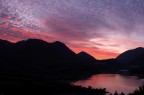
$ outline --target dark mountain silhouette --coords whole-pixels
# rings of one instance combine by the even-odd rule
[[[91,64],[95,64],[99,61],[97,60],[92,56],[85,52],[81,52],[77,54],[78,59],[82,61],[84,63]]]
[[[140,78],[141,76],[140,75],[142,75],[144,74],[144,52],[143,54],[134,59],[130,62],[132,64],[128,65],[130,73],[139,75],[139,76]]]
[[[116,71],[117,67],[118,67],[117,62],[115,59],[103,60],[96,60],[95,58],[88,54],[84,52],[81,52],[77,54],[75,53],[71,50],[64,44],[63,43],[58,41],[51,43],[46,42],[42,40],[36,39],[31,39],[24,41],[20,41],[16,43],[11,43],[7,41],[1,40],[0,46],[0,59],[1,63],[0,66],[0,70],[6,72],[23,74],[37,73],[41,74],[40,73],[52,75],[56,75],[58,74],[64,76],[69,75],[78,76],[84,74],[90,74],[97,73],[100,71],[107,71],[105,72],[112,71]]]
[[[144,71],[144,48],[140,47],[132,50],[130,50],[125,52],[120,55],[116,58],[118,60],[120,69],[126,69],[130,72],[129,73],[133,74],[137,74],[140,78],[140,75],[143,75]]]
[[[3,46],[9,45],[13,43],[10,42],[5,40],[0,40],[0,45]]]
[[[131,61],[132,65],[139,66],[143,66],[144,68],[144,52],[143,54],[136,58]]]
[[[106,93],[105,89],[95,89],[97,90],[87,88],[75,87],[68,85],[69,82],[82,78],[84,78],[84,75],[91,75],[99,72],[96,65],[94,61],[96,61],[93,57],[84,52],[82,53],[76,54],[71,50],[64,44],[58,41],[52,43],[48,43],[42,40],[36,39],[31,39],[24,41],[20,41],[16,43],[12,43],[4,40],[0,40],[0,92],[4,93],[5,95],[9,95],[15,93],[15,95],[29,95],[33,94],[37,95],[38,94],[47,93],[51,95],[58,95],[59,93],[63,93],[67,94],[72,93],[85,93],[82,95],[88,95],[84,92],[90,93],[92,90],[96,93],[103,93],[102,95]],[[30,89],[32,88],[36,89],[34,90]]]
[[[1,60],[0,69],[2,70],[12,72],[23,72],[27,73],[32,72],[37,72],[37,73],[41,72],[50,73],[52,72],[53,74],[56,73],[70,73],[74,74],[83,73],[85,72],[86,73],[93,71],[93,72],[97,72],[98,71],[94,68],[95,66],[94,62],[92,64],[91,61],[92,62],[91,59],[95,61],[95,59],[89,55],[85,56],[77,54],[76,54],[71,50],[64,44],[58,41],[57,41],[53,43],[48,43],[44,41],[37,39],[29,39],[29,40],[17,42],[18,43],[11,43],[7,41],[1,40],[0,43],[0,62]],[[90,62],[89,64],[83,64],[86,62]],[[79,58],[80,56],[80,60]],[[85,57],[89,57],[87,58]],[[90,59],[90,57],[92,58]]]
[[[69,90],[72,94],[74,90],[76,94],[81,93],[83,94],[81,95],[89,95],[90,92],[95,91],[94,93],[103,93],[100,95],[105,95],[106,92],[105,89],[97,89],[95,90],[91,88],[87,88],[75,87],[68,85],[69,82],[94,74],[102,72],[109,73],[113,72],[117,72],[119,69],[120,64],[128,64],[128,66],[140,66],[136,68],[129,68],[130,72],[138,73],[142,73],[142,75],[144,71],[142,66],[144,66],[144,48],[139,48],[132,50],[127,51],[122,54],[115,59],[99,60],[96,59],[90,55],[85,52],[81,52],[77,54],[75,53],[71,50],[64,44],[63,43],[58,41],[51,43],[46,42],[42,40],[36,39],[31,39],[24,41],[20,41],[16,43],[12,43],[8,41],[4,40],[0,40],[0,92],[5,92],[10,91],[10,93],[14,93],[17,95],[22,95],[18,93],[15,92],[21,91],[20,92],[24,91],[23,95],[28,94],[28,90],[29,91],[36,95],[39,94],[35,91],[39,91],[39,93],[51,93],[54,95],[52,90],[55,90],[56,94],[62,93],[69,94]],[[35,88],[37,90],[31,90],[31,88]],[[28,89],[26,90],[21,88],[23,88],[24,87]],[[9,92],[8,94],[5,95],[9,95]],[[42,90],[39,89],[41,88]],[[66,91],[67,93],[64,92]],[[87,93],[84,92],[86,91]]]
[[[143,61],[144,57],[143,58],[144,52],[144,48],[140,47],[132,50],[129,50],[121,54],[116,58],[120,64],[129,65],[135,65],[141,63]]]
[[[116,59],[112,58],[110,59],[100,60],[98,61],[102,64],[118,64],[118,61]]]
[[[119,67],[119,62],[115,59],[107,59],[103,60],[99,60],[99,65],[98,63],[99,67],[98,67],[101,72],[104,73],[102,72],[107,73],[117,73],[119,69],[120,65]]]

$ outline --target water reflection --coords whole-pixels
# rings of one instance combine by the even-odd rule
[[[137,88],[142,84],[144,80],[142,79],[138,79],[137,77],[133,76],[124,76],[117,74],[97,74],[99,75],[95,75],[90,78],[86,80],[81,80],[73,83],[73,85],[80,85],[84,87],[92,86],[94,88],[106,88],[107,90],[108,91],[112,93],[114,93],[116,91],[121,92],[125,92],[123,93],[127,94],[131,92]]]

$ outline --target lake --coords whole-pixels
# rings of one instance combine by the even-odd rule
[[[133,91],[141,85],[143,84],[144,80],[144,79],[139,79],[138,77],[134,76],[125,76],[118,74],[96,74],[98,75],[93,75],[93,76],[85,80],[80,80],[73,83],[72,84],[72,85],[85,87],[92,86],[94,88],[106,88],[108,92],[114,93],[116,91],[120,93],[123,92],[126,94],[133,92]]]

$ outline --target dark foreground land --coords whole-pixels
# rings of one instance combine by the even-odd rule
[[[31,40],[16,42],[18,43],[12,43],[4,40],[0,40],[0,94],[3,95],[102,95],[111,94],[107,92],[105,88],[99,89],[94,89],[91,87],[86,88],[74,86],[70,85],[70,82],[89,77],[91,75],[96,74],[101,72],[105,72],[109,73],[111,72],[115,73],[119,71],[120,67],[124,67],[119,64],[117,60],[113,59],[105,60],[97,60],[88,54],[84,52],[82,52],[78,54],[75,53],[71,50],[64,44],[60,42],[48,43],[44,41],[36,39],[29,39]],[[140,87],[140,88],[130,95],[144,95],[143,91],[144,87]],[[142,72],[138,70],[140,69],[134,69],[130,71],[133,72]],[[114,95],[124,95],[124,93],[119,94],[115,93]]]
[[[91,87],[87,88],[78,87],[72,86],[71,87],[70,82],[80,79],[93,74],[98,73],[98,70],[94,67],[96,67],[95,62],[96,60],[91,56],[86,53],[83,52],[79,54],[76,54],[72,51],[64,44],[60,42],[48,43],[44,41],[35,39],[31,39],[26,41],[22,41],[15,43],[7,42],[9,41],[0,40],[0,91],[1,95],[96,95],[94,94],[101,95],[105,95],[106,91],[106,89],[92,89]]]
[[[48,85],[40,84],[42,83],[36,84],[32,84],[32,81],[29,85],[28,83],[17,85],[10,85],[9,83],[9,86],[3,87],[1,87],[0,93],[1,91],[2,95],[106,95],[106,89],[92,89],[91,87],[87,88],[72,86],[68,84],[60,83],[48,83]]]
[[[23,73],[7,73],[2,72],[0,76],[0,95],[106,95],[106,89],[94,89],[91,87],[86,88],[78,86],[73,86],[72,87],[71,82],[77,80],[78,78],[80,79],[82,78],[77,76],[79,75],[72,76],[74,75],[64,75],[59,73],[55,74],[56,73],[50,74],[45,74],[39,73],[41,74],[36,73],[26,74],[28,73],[21,74]]]
[[[59,79],[53,80],[55,79],[50,80],[52,79],[47,80],[49,79],[43,80],[39,79],[27,78],[21,77],[21,79],[19,78],[11,79],[13,78],[2,79],[1,77],[0,84],[0,95],[127,95],[127,94],[122,93],[123,92],[119,93],[115,92],[116,93],[112,94],[106,91],[106,88],[93,89],[93,88],[89,86],[88,88],[83,87],[79,86],[72,86],[68,81]],[[129,95],[144,95],[144,85],[142,85],[134,91],[133,92],[133,93],[128,94]],[[69,81],[71,81],[70,79]]]

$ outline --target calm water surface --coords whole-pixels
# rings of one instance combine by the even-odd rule
[[[133,92],[133,89],[134,91],[137,87],[138,89],[138,86],[142,85],[144,81],[144,79],[139,79],[135,76],[125,76],[118,74],[99,74],[95,75],[85,80],[75,81],[77,82],[72,83],[73,85],[85,87],[92,86],[94,88],[106,88],[107,90],[108,91],[112,93],[115,93],[113,92],[118,91],[120,94],[120,92],[124,92],[126,94]]]

